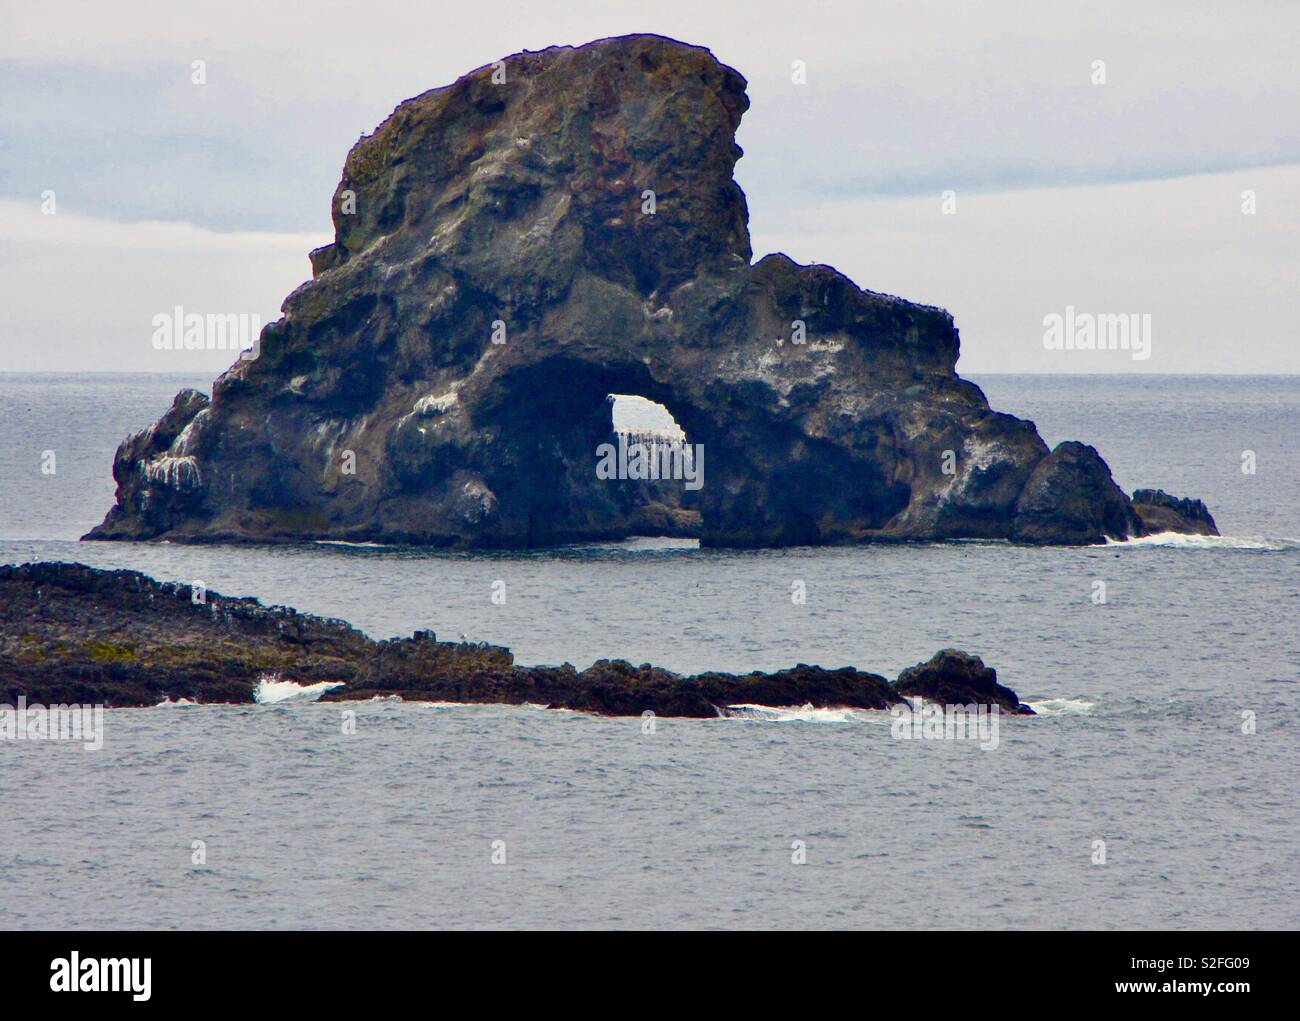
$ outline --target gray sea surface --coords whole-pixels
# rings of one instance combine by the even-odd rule
[[[660,538],[530,553],[470,554],[319,544],[273,547],[77,543],[112,503],[111,460],[118,441],[157,418],[184,384],[207,390],[210,380],[169,376],[0,374],[0,561],[65,560],[119,567],[349,620],[378,639],[419,629],[508,645],[521,663],[587,663],[614,656],[685,671],[771,669],[799,662],[857,666],[891,676],[947,645],[979,653],[1041,716],[1001,720],[996,750],[963,741],[894,739],[888,714],[787,708],[710,721],[613,719],[534,708],[369,702],[346,707],[296,697],[252,707],[173,706],[107,712],[104,747],[0,739],[7,803],[0,817],[0,925],[6,928],[845,927],[1295,928],[1300,922],[1300,377],[977,376],[995,408],[1035,420],[1050,445],[1068,437],[1097,445],[1123,487],[1151,486],[1206,499],[1223,539],[1166,538],[1087,549],[1031,549],[989,542],[730,552]],[[356,711],[355,734],[343,734],[342,708]],[[491,601],[494,581],[505,582],[505,605]],[[1242,473],[1243,451],[1254,451],[1255,474]],[[806,605],[790,600],[796,581],[806,585]]]

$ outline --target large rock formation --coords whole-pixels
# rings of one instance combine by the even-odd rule
[[[98,570],[78,564],[41,563],[0,567],[0,705],[15,705],[21,696],[31,703],[151,707],[166,699],[234,703],[252,702],[261,679],[338,685],[322,697],[341,701],[391,696],[409,700],[542,705],[612,715],[715,717],[728,706],[745,704],[886,709],[904,701],[884,677],[847,667],[832,670],[802,664],[787,670],[739,675],[712,672],[689,677],[647,664],[602,660],[581,671],[571,666],[518,666],[509,650],[498,646],[441,642],[428,630],[408,638],[376,642],[343,622],[208,591],[196,594],[190,585],[159,582],[138,572]],[[1017,703],[1010,689],[966,685],[958,675],[944,691],[918,693],[951,695],[964,705],[1000,694]]]
[[[264,328],[258,357],[242,359],[215,382],[211,401],[187,390],[157,425],[122,444],[114,464],[118,503],[88,538],[269,541],[323,538],[472,546],[533,546],[659,532],[699,535],[706,546],[759,546],[961,537],[1011,538],[1034,543],[1088,543],[1140,534],[1146,527],[1093,448],[1067,443],[1050,453],[1032,423],[992,411],[979,388],[955,375],[959,335],[948,312],[862,289],[829,266],[800,266],[778,253],[752,263],[745,197],[731,176],[741,152],[733,137],[747,103],[744,78],[701,48],[642,34],[515,55],[406,102],[349,153],[333,203],[335,242],[310,254],[315,277],[286,298],[282,318]],[[663,487],[597,477],[598,447],[610,438],[610,393],[638,394],[666,405],[704,456],[698,510],[662,496]]]

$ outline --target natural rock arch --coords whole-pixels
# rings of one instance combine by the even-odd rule
[[[474,546],[533,546],[637,534],[654,522],[653,502],[595,479],[602,399],[611,392],[638,393],[667,406],[706,455],[699,527],[705,545],[760,546],[960,537],[1017,538],[1035,542],[1089,542],[1141,533],[1143,520],[1092,448],[1068,443],[1050,453],[1031,423],[991,411],[980,389],[956,376],[958,334],[947,311],[864,290],[828,266],[800,266],[779,254],[751,263],[745,197],[731,176],[740,152],[733,135],[748,104],[744,79],[701,48],[645,34],[509,56],[501,83],[490,65],[406,102],[350,151],[334,201],[335,242],[312,253],[314,278],[285,299],[282,318],[263,330],[258,358],[242,359],[215,382],[211,401],[189,390],[156,425],[123,444],[116,457],[117,504],[90,537],[268,541],[325,538]],[[1214,528],[1167,500],[1159,506],[1161,527]]]

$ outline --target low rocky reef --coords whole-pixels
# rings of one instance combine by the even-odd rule
[[[122,443],[113,462],[116,502],[86,539],[194,542],[290,542],[323,539],[470,548],[540,547],[649,534],[696,535],[703,546],[744,548],[975,538],[1038,544],[1091,544],[1161,531],[1214,532],[1200,501],[1129,499],[1096,449],[1070,440],[1050,449],[1032,422],[993,410],[980,388],[957,375],[960,335],[948,311],[863,288],[827,265],[799,265],[781,252],[754,259],[745,196],[732,174],[741,153],[734,136],[749,102],[745,78],[704,49],[651,34],[515,54],[406,101],[349,152],[333,202],[334,241],[310,254],[313,277],[284,299],[282,314],[205,394],[183,390],[159,421]],[[610,394],[638,395],[666,406],[695,450],[699,492],[597,471],[598,452],[610,437]]]
[[[879,675],[848,667],[830,669],[802,664],[776,672],[680,674],[648,664],[636,666],[622,660],[601,660],[586,668],[516,665],[511,651],[501,646],[439,642],[431,631],[417,631],[412,637],[376,642],[345,622],[209,591],[198,594],[187,584],[162,582],[130,570],[101,570],[78,564],[45,562],[0,567],[0,703],[14,704],[20,695],[31,703],[151,706],[168,699],[212,703],[253,703],[258,682],[268,677],[305,684],[331,682],[341,685],[322,696],[331,701],[393,696],[408,700],[541,705],[608,715],[633,716],[649,711],[661,716],[713,718],[726,706],[743,704],[886,709],[914,696],[947,704],[996,705],[1005,712],[1032,714],[979,658],[950,649],[902,673],[896,685]]]

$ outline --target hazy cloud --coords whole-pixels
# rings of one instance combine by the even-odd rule
[[[221,233],[182,223],[154,222],[122,223],[65,212],[45,216],[36,204],[0,200],[0,277],[3,281],[5,314],[0,321],[0,371],[126,371],[209,372],[215,377],[235,360],[230,351],[157,351],[152,344],[154,315],[171,313],[176,305],[201,314],[256,313],[264,324],[278,318],[281,301],[311,274],[306,252],[329,239],[326,234]]]
[[[961,372],[1017,372],[1291,373],[1300,371],[1300,346],[1295,342],[1300,303],[1300,165],[1163,181],[956,195],[956,213],[944,215],[940,196],[821,201],[790,209],[755,224],[755,255],[780,250],[798,261],[829,263],[865,287],[948,308],[962,334]],[[1151,314],[1151,357],[1137,362],[1127,352],[1048,351],[1043,344],[1044,317],[1069,305],[1081,312]],[[1244,190],[1256,192],[1257,215],[1241,214]]]
[[[1024,4],[751,2],[740,6],[676,2],[501,3],[480,7],[377,0],[297,5],[137,1],[130,6],[56,2],[9,7],[0,40],[0,200],[5,198],[3,368],[157,367],[138,345],[140,316],[177,304],[273,312],[307,272],[306,250],[327,237],[329,200],[348,148],[402,100],[511,52],[650,30],[706,46],[749,78],[752,105],[741,127],[738,178],[749,198],[756,252],[781,247],[797,258],[833,263],[863,285],[950,307],[964,333],[963,369],[1060,368],[1033,345],[1043,312],[1067,302],[1159,311],[1155,355],[1137,369],[1160,371],[1294,371],[1296,166],[1300,164],[1300,79],[1295,60],[1300,7],[1288,2],[1252,4],[1247,10],[1183,3]],[[1260,187],[1260,213],[1243,218],[1233,189]],[[960,196],[957,216],[937,215],[938,195],[949,188]],[[56,218],[36,213],[46,188],[59,197]],[[191,61],[206,61],[207,85],[190,84]],[[807,62],[807,85],[789,80],[795,59]],[[1092,61],[1106,61],[1107,84],[1091,83]],[[160,224],[130,225],[137,220],[181,220],[179,236]],[[88,239],[111,236],[111,258]]]

